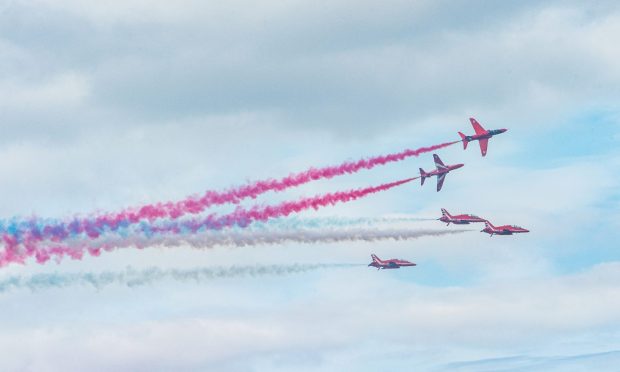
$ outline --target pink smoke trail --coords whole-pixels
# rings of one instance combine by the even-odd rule
[[[144,206],[138,209],[129,210],[114,214],[102,216],[96,219],[95,225],[117,226],[121,221],[137,222],[142,219],[153,220],[159,218],[170,218],[175,219],[186,214],[197,214],[202,212],[210,206],[231,203],[235,204],[246,198],[253,198],[270,191],[282,191],[288,188],[295,187],[315,180],[332,178],[336,176],[355,173],[363,169],[371,169],[377,166],[404,160],[404,159],[450,146],[461,141],[454,141],[426,147],[422,147],[414,150],[408,149],[398,153],[373,157],[352,162],[346,162],[339,165],[320,168],[311,168],[301,173],[293,174],[278,180],[272,179],[254,182],[247,185],[232,188],[222,192],[210,190],[205,193],[201,198],[197,199],[192,197],[176,202],[159,203]]]
[[[303,198],[296,201],[290,201],[271,206],[262,206],[258,205],[248,209],[239,207],[233,212],[225,216],[210,215],[205,219],[194,224],[187,225],[192,231],[196,231],[203,227],[214,229],[219,229],[236,225],[241,226],[246,226],[255,221],[266,221],[273,218],[283,217],[309,209],[318,209],[322,207],[352,201],[378,192],[385,191],[412,181],[420,177],[415,177],[402,180],[366,188],[341,192],[330,193],[312,197]]]
[[[378,192],[385,191],[412,181],[419,177],[415,177],[380,185],[359,189],[325,194],[312,197],[308,197],[295,201],[290,201],[271,206],[255,206],[249,209],[239,207],[234,212],[221,216],[211,215],[204,219],[188,222],[188,226],[193,234],[203,227],[217,230],[227,227],[236,226],[246,226],[256,221],[266,221],[270,219],[284,216],[310,209],[318,209],[326,206],[349,202]],[[87,249],[91,255],[99,255],[102,249],[95,249],[85,244],[85,249],[77,249],[64,245],[53,244],[51,248],[40,247],[38,243],[26,242],[22,247],[5,238],[5,251],[0,253],[0,267],[13,263],[25,263],[26,258],[34,256],[39,263],[47,262],[53,255],[60,258],[66,255],[79,260]],[[158,233],[165,233],[180,234],[178,228],[166,229],[153,230]]]
[[[74,219],[66,222],[60,221],[55,223],[34,221],[27,223],[18,234],[19,240],[25,235],[32,241],[43,241],[47,239],[55,241],[60,241],[77,235],[84,234],[91,238],[96,238],[107,229],[114,231],[122,226],[126,226],[137,223],[142,220],[152,221],[161,218],[168,218],[175,219],[188,214],[197,214],[201,213],[211,206],[231,203],[238,204],[242,199],[253,198],[270,191],[282,191],[288,188],[295,187],[318,179],[329,179],[336,176],[355,173],[363,169],[371,169],[377,166],[399,161],[450,146],[461,141],[453,141],[427,147],[423,147],[416,149],[408,149],[398,153],[378,156],[321,168],[311,168],[303,172],[290,175],[280,179],[271,179],[254,182],[246,185],[231,188],[224,191],[209,190],[201,197],[189,197],[180,201],[151,204],[140,207],[127,209],[119,212]]]

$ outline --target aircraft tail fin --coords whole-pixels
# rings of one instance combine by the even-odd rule
[[[441,208],[442,215],[446,217],[451,217],[451,216],[447,210],[443,208]]]
[[[490,229],[493,230],[495,229],[495,226],[491,225],[493,224],[491,223],[487,220],[485,222],[485,227]]]
[[[371,257],[373,261],[373,262],[377,263],[381,263],[382,261],[373,253],[372,255],[371,253]]]
[[[462,140],[463,144],[463,148],[466,149],[469,141],[467,141],[467,136],[461,132],[458,132],[458,133]]]
[[[421,168],[419,168],[420,173],[421,185],[424,185],[424,182],[425,180],[428,176],[426,172]]]

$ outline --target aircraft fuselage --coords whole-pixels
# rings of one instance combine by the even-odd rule
[[[373,254],[371,255],[372,261],[368,266],[370,267],[374,267],[378,269],[398,269],[402,267],[416,266],[416,264],[412,262],[404,260],[398,259],[381,260],[375,255]]]
[[[484,229],[480,231],[492,235],[511,235],[519,233],[527,233],[530,231],[529,230],[519,227],[505,225],[507,226],[491,227],[488,226]]]
[[[467,220],[451,219],[444,217],[439,218],[440,221],[450,224],[450,223],[455,224],[470,224],[470,221]]]
[[[489,130],[485,133],[481,134],[477,134],[469,136],[465,136],[465,140],[469,142],[476,140],[484,139],[488,139],[496,135],[503,133],[507,131],[507,129],[497,129],[493,130]]]
[[[432,171],[426,173],[425,177],[434,176],[438,176],[444,174],[446,174],[453,170],[460,168],[464,166],[464,164],[455,164],[453,165],[448,165],[444,167],[446,168],[440,169],[436,169]]]

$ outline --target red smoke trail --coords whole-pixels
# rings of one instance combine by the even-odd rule
[[[244,226],[255,221],[267,221],[268,219],[287,216],[293,213],[297,213],[311,208],[316,210],[322,207],[339,203],[352,201],[380,191],[385,191],[395,187],[412,181],[420,177],[415,177],[377,186],[354,190],[326,194],[307,198],[303,198],[297,201],[284,202],[273,206],[255,206],[250,209],[238,208],[230,214],[218,217],[213,215],[208,216],[200,225],[190,227],[194,232],[203,226],[217,229],[237,225]]]
[[[89,217],[79,218],[66,222],[49,223],[33,221],[20,235],[31,235],[31,239],[37,241],[43,241],[47,239],[59,241],[78,235],[85,234],[91,238],[97,238],[106,230],[116,231],[120,226],[126,226],[137,223],[142,220],[152,221],[159,218],[170,218],[175,219],[188,214],[197,214],[201,213],[211,206],[232,203],[239,203],[242,199],[253,198],[270,191],[282,191],[288,188],[298,186],[318,179],[329,179],[336,176],[355,173],[363,169],[371,169],[377,166],[399,161],[450,146],[461,141],[454,141],[413,150],[409,149],[398,153],[373,157],[352,162],[346,162],[339,165],[320,168],[311,168],[303,172],[290,175],[279,180],[271,179],[254,182],[247,185],[236,187],[223,191],[208,191],[201,197],[189,197],[181,201],[151,204],[118,212]]]
[[[416,177],[360,189],[325,194],[293,201],[283,202],[279,204],[270,206],[255,206],[249,209],[239,207],[234,212],[221,216],[211,215],[204,219],[196,221],[187,225],[194,233],[203,227],[214,229],[220,229],[233,226],[246,226],[256,221],[266,221],[270,219],[284,216],[310,209],[318,209],[326,206],[349,202],[378,192],[385,191],[412,181],[420,177]],[[74,259],[81,259],[84,251],[88,250],[90,254],[96,256],[100,254],[101,248],[91,248],[86,242],[78,248],[64,245],[55,245],[51,247],[40,247],[37,243],[28,242],[22,247],[17,246],[5,235],[5,251],[0,253],[0,267],[13,263],[24,263],[26,258],[34,256],[39,263],[47,262],[53,255],[59,259],[66,255]],[[155,232],[178,234],[178,229],[165,231],[154,229]],[[114,250],[112,246],[103,248],[107,250]]]
[[[176,202],[161,203],[144,206],[139,209],[130,211],[124,211],[114,215],[101,216],[97,220],[96,225],[103,224],[114,226],[123,221],[129,221],[134,223],[142,219],[177,218],[186,214],[197,214],[202,212],[210,206],[231,203],[239,203],[242,199],[253,198],[270,191],[282,191],[288,188],[295,187],[315,180],[332,178],[336,176],[355,173],[363,169],[371,169],[377,166],[393,162],[401,161],[407,158],[444,148],[462,141],[454,141],[428,147],[424,147],[413,150],[409,149],[398,153],[373,157],[352,162],[346,162],[339,165],[320,168],[311,168],[306,171],[288,176],[278,180],[272,179],[259,181],[246,185],[233,188],[222,192],[216,191],[207,191],[200,199],[190,198]]]

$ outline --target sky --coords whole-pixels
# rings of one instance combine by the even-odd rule
[[[226,278],[198,282],[165,280],[142,286],[115,284],[102,288],[80,285],[42,290],[16,289],[0,292],[0,364],[5,371],[80,371],[84,370],[373,371],[392,369],[431,371],[616,371],[620,365],[620,277],[619,227],[620,144],[620,6],[615,1],[329,1],[155,1],[0,0],[0,219],[34,216],[60,218],[171,200],[326,165],[456,140],[458,131],[472,133],[468,118],[475,117],[484,127],[510,129],[492,140],[484,159],[473,142],[465,152],[459,143],[437,152],[446,163],[466,163],[447,178],[441,193],[432,184],[411,183],[355,201],[297,215],[301,218],[439,217],[441,207],[455,213],[474,213],[499,224],[519,224],[531,233],[492,239],[478,231],[400,241],[264,245],[197,250],[189,247],[126,249],[59,263],[12,265],[0,268],[0,279],[54,273],[95,273],[133,268],[184,269],[209,266],[368,263],[370,254],[415,261],[418,267],[378,272],[366,267],[329,268],[286,275]],[[432,169],[431,153],[420,157],[263,196],[242,203],[249,206],[384,183],[417,175],[418,168]],[[449,229],[436,221],[418,221],[404,228]]]

